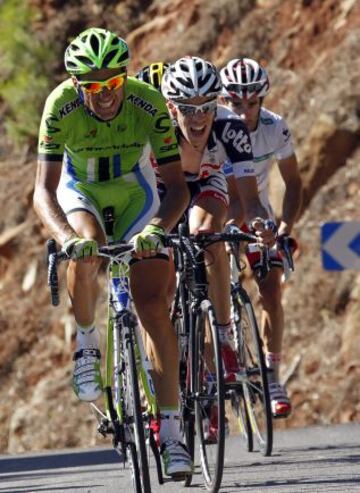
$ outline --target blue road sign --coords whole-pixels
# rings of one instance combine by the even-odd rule
[[[331,222],[323,224],[321,228],[321,235],[322,257],[323,266],[325,270],[338,271],[346,269],[360,270],[360,221],[355,221],[351,222]]]

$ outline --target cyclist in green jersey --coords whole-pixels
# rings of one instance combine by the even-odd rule
[[[71,258],[67,274],[67,284],[77,327],[74,378],[74,389],[79,398],[85,401],[93,401],[102,394],[100,366],[99,335],[94,323],[100,261],[96,256],[99,245],[118,240],[132,240],[135,252],[130,274],[131,290],[139,318],[147,335],[152,341],[152,352],[154,359],[154,377],[160,412],[170,418],[163,421],[160,435],[166,474],[170,476],[189,473],[192,468],[190,457],[180,440],[178,413],[178,362],[176,337],[169,318],[166,295],[169,272],[167,251],[163,246],[164,233],[174,226],[188,204],[189,196],[180,162],[177,144],[164,99],[159,92],[147,85],[128,76],[129,50],[125,41],[112,32],[98,28],[90,28],[77,36],[70,44],[65,53],[65,66],[71,77],[55,88],[46,101],[39,134],[39,156],[34,198],[34,207],[43,224]],[[160,206],[155,177],[149,158],[151,152],[156,156],[162,178],[170,191]],[[105,219],[110,210],[113,216],[113,227],[111,232],[106,227]]]

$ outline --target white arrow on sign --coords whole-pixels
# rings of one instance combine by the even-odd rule
[[[328,239],[322,246],[322,249],[328,253],[332,257],[341,265],[345,268],[360,270],[360,256],[353,250],[349,246],[349,245],[353,239],[360,234],[360,222],[344,222]]]

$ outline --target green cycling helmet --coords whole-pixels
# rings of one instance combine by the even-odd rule
[[[78,75],[85,74],[91,71],[104,68],[122,68],[128,65],[130,58],[129,49],[127,43],[121,38],[115,34],[107,30],[100,28],[89,28],[80,34],[70,43],[65,52],[64,60],[67,72],[72,75]]]

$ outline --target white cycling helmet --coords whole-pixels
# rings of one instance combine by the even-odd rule
[[[181,101],[198,96],[217,97],[220,93],[222,88],[220,76],[215,66],[210,62],[195,56],[188,56],[179,59],[174,63],[170,65],[163,75],[161,89],[163,94],[166,99],[176,101]]]
[[[236,97],[243,99],[249,99],[255,94],[260,97],[264,97],[268,92],[270,85],[267,72],[255,60],[248,58],[243,58],[239,59],[232,59],[220,72],[221,78],[223,86],[222,95],[226,97]]]

